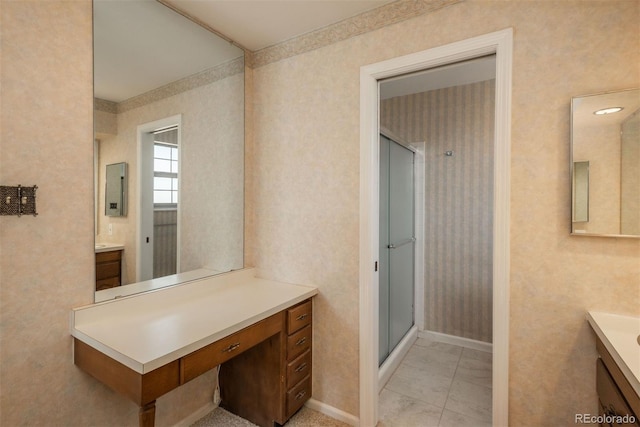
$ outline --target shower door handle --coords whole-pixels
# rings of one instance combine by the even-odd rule
[[[407,244],[416,242],[416,238],[414,237],[411,238],[396,244],[389,244],[387,247],[390,249],[394,249],[398,248]]]

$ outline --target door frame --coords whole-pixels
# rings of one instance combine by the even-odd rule
[[[181,142],[182,120],[182,114],[178,114],[170,117],[139,125],[136,130],[137,146],[137,187],[136,238],[136,282],[140,282],[143,271],[142,266],[144,257],[147,262],[151,262],[151,271],[153,271],[153,254],[151,250],[151,260],[149,261],[149,254],[143,251],[144,245],[142,241],[144,235],[143,230],[150,227],[148,223],[151,220],[151,231],[153,231],[153,215],[149,218],[142,215],[143,207],[142,186],[146,180],[142,165],[143,145],[149,143],[149,133],[165,127],[178,125],[177,139],[180,153],[182,146]],[[176,266],[178,273],[180,270],[181,210],[181,204],[178,203],[177,213]],[[182,171],[182,152],[178,157],[178,171]],[[180,201],[182,179],[178,179],[178,197]],[[153,248],[153,242],[151,242],[151,248]]]
[[[360,381],[359,392],[360,404],[359,425],[365,427],[375,426],[378,420],[378,273],[374,270],[378,259],[379,215],[378,211],[379,131],[379,80],[492,54],[496,54],[495,125],[494,149],[493,276],[493,341],[492,416],[494,426],[508,425],[509,295],[510,256],[509,239],[510,215],[510,150],[513,29],[503,30],[377,63],[361,67],[360,72],[360,199],[359,332],[359,367]]]

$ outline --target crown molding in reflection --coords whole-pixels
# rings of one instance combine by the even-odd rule
[[[117,110],[118,104],[115,102],[110,101],[98,98],[94,98],[94,110],[110,113],[115,114],[117,114]]]
[[[117,114],[125,112],[193,89],[210,84],[215,82],[244,72],[245,66],[243,56],[233,60],[176,81],[118,103],[113,102],[97,98],[94,99],[94,108],[100,111]]]
[[[257,51],[253,53],[249,66],[252,68],[256,68],[339,42],[364,33],[375,30],[455,4],[466,0],[399,0],[345,20]]]

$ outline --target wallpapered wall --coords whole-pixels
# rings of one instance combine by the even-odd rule
[[[0,261],[0,383],[2,390],[0,405],[0,424],[4,426],[88,426],[114,426],[137,425],[138,409],[134,403],[110,390],[76,368],[72,361],[69,315],[71,308],[93,303],[94,282],[93,148],[92,29],[90,0],[71,1],[4,1],[0,2],[1,22],[1,107],[0,180],[3,185],[37,185],[37,217],[0,217],[0,238],[2,255]],[[160,398],[156,417],[158,426],[174,425],[211,401],[215,382],[212,372]]]
[[[495,80],[481,82],[391,98],[381,102],[380,113],[381,126],[386,127],[409,142],[425,142],[425,171],[424,208],[425,226],[424,289],[425,325],[426,330],[488,342],[492,342],[492,282],[493,148],[495,97]],[[445,151],[453,151],[453,156],[446,156]]]
[[[465,1],[463,2],[335,44],[259,67],[249,79],[254,88],[253,123],[248,183],[248,263],[260,267],[265,275],[282,280],[318,284],[320,291],[315,311],[314,398],[351,413],[358,413],[358,304],[359,66],[513,26],[514,32],[512,135],[510,383],[510,426],[568,425],[576,413],[596,411],[594,383],[594,338],[583,317],[587,308],[638,315],[640,240],[569,237],[569,100],[571,96],[639,86],[640,4],[636,1]],[[37,218],[0,217],[2,250],[0,261],[2,425],[136,425],[137,407],[77,370],[72,363],[67,314],[72,307],[92,302],[93,260],[91,9],[88,0],[68,2],[1,1],[2,25],[1,183],[39,184]],[[209,399],[209,375],[159,399],[157,425],[170,425],[194,412]]]
[[[359,71],[362,66],[510,27],[514,28],[511,180],[510,425],[517,426],[567,425],[573,423],[575,412],[596,413],[594,338],[585,320],[585,309],[639,314],[640,241],[570,237],[569,132],[571,96],[639,86],[640,3],[632,1],[467,1],[303,54],[261,66],[254,71],[255,97],[254,187],[255,237],[251,242],[252,262],[273,278],[318,284],[320,294],[316,302],[314,370],[314,398],[351,413],[358,414],[358,313],[359,291],[358,263],[359,243]]]

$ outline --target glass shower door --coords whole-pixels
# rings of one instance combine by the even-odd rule
[[[380,134],[380,255],[379,278],[379,364],[382,364],[408,331],[414,325],[414,263],[415,259],[414,216],[414,152]]]

